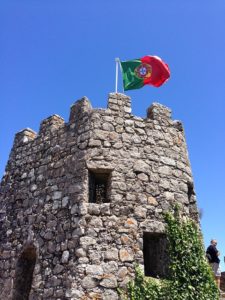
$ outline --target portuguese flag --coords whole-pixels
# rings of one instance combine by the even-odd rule
[[[168,80],[170,76],[170,71],[168,65],[162,61],[160,57],[154,56],[145,56],[141,58],[128,61],[121,61],[121,65],[123,76],[123,82],[124,90],[128,90],[141,88],[145,85],[152,85],[156,87],[161,86],[164,82]]]

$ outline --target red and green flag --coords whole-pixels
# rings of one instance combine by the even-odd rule
[[[168,80],[170,76],[170,71],[168,65],[160,58],[156,56],[145,56],[141,58],[128,61],[121,61],[121,65],[123,77],[123,82],[124,90],[128,90],[141,88],[145,85],[151,85],[157,87],[161,86],[164,82]]]

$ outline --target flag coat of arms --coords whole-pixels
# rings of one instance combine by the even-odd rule
[[[126,61],[121,61],[121,65],[123,77],[123,82],[124,90],[128,90],[141,88],[145,85],[151,85],[157,87],[161,86],[165,82],[170,78],[170,72],[169,67],[166,63],[162,61],[162,59],[157,56],[144,56],[143,58]]]

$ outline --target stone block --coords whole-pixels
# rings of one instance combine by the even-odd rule
[[[91,289],[95,288],[98,284],[98,280],[94,278],[90,275],[89,275],[85,277],[84,277],[82,281],[81,282],[82,287],[88,290]]]
[[[96,239],[95,239],[91,237],[84,237],[86,236],[80,238],[80,245],[83,249],[87,250],[85,249],[88,249],[90,245],[92,245],[96,244]]]
[[[64,263],[68,263],[69,257],[69,251],[63,251],[61,262]]]
[[[140,173],[144,173],[148,174],[150,172],[150,168],[148,164],[142,160],[137,160],[134,164],[133,168],[134,172]]]
[[[86,274],[89,275],[99,275],[97,276],[103,275],[103,270],[101,266],[97,265],[88,265],[86,268]]]
[[[120,249],[119,254],[120,260],[123,262],[132,262],[134,260],[134,256],[132,250],[128,249],[130,250],[128,250],[124,248],[122,249]]]
[[[118,249],[116,248],[110,248],[109,250],[104,252],[104,259],[107,260],[118,260]]]
[[[147,209],[141,206],[137,206],[139,207],[136,207],[134,211],[135,217],[140,218],[146,218],[147,213]]]
[[[105,278],[104,279],[100,281],[100,285],[106,288],[116,288],[118,284],[117,285],[117,280],[115,276],[113,275],[105,275]]]
[[[57,275],[57,274],[61,273],[64,269],[64,267],[62,265],[58,264],[54,267],[53,272],[53,274]]]

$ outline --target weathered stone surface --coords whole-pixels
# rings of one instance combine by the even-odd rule
[[[62,263],[67,263],[69,259],[69,251],[64,251],[62,255],[62,260],[61,258]]]
[[[121,243],[125,245],[131,245],[132,241],[132,238],[127,235],[128,234],[123,234],[121,237]]]
[[[62,206],[63,208],[67,206],[69,202],[69,197],[64,197],[62,200]]]
[[[103,226],[102,219],[99,217],[93,216],[90,221],[89,224],[91,227],[99,228]]]
[[[82,237],[80,238],[80,242],[81,248],[82,246],[85,250],[86,249],[91,245],[92,245],[96,244],[96,240],[91,237]]]
[[[121,280],[122,279],[126,276],[128,272],[127,267],[121,267],[118,271],[118,276]]]
[[[111,250],[105,251],[104,255],[104,259],[109,260],[118,260],[118,249],[114,248],[109,249]]]
[[[147,182],[149,179],[147,175],[143,173],[139,173],[141,174],[138,174],[138,178],[142,181],[143,181]]]
[[[134,213],[136,217],[141,218],[146,218],[147,210],[147,209],[141,206],[139,206],[135,208]]]
[[[113,275],[105,275],[105,277],[102,281],[101,279],[100,285],[107,288],[116,288],[117,286],[117,280],[115,276]]]
[[[81,299],[82,299],[83,295],[84,297],[84,292],[81,291],[76,289],[72,289],[68,291],[67,290],[67,295],[65,296],[70,297],[71,297],[72,300]]]
[[[103,270],[101,266],[97,265],[90,265],[86,267],[86,274],[89,275],[103,275]]]
[[[118,269],[118,263],[115,261],[110,261],[106,263],[105,262],[102,266],[105,274],[106,272],[106,274],[115,273]]]
[[[148,234],[163,234],[165,227],[162,213],[172,208],[175,203],[180,203],[182,215],[198,220],[198,214],[192,176],[187,153],[183,128],[179,122],[173,122],[170,117],[171,110],[155,102],[148,110],[146,119],[132,115],[130,98],[120,93],[112,93],[109,97],[107,109],[93,109],[85,96],[72,105],[68,124],[56,114],[42,121],[38,135],[28,128],[16,134],[12,150],[0,188],[0,234],[1,240],[0,271],[0,294],[3,299],[8,300],[12,298],[8,291],[13,291],[12,283],[17,279],[16,267],[21,255],[27,257],[35,266],[30,299],[65,299],[76,300],[87,299],[118,300],[117,287],[125,286],[134,274],[134,266],[137,261],[143,265],[143,235]],[[25,273],[30,268],[24,268]]]
[[[118,300],[119,298],[117,292],[114,290],[107,289],[103,294],[103,299],[106,300]]]
[[[137,160],[139,161],[136,161],[133,167],[134,172],[146,173],[150,173],[150,169],[149,165],[142,160]]]
[[[97,280],[91,276],[87,275],[89,276],[84,277],[84,278],[81,282],[82,287],[86,289],[90,289],[95,288],[98,284],[98,280]]]
[[[125,222],[125,227],[130,228],[136,228],[138,224],[137,225],[137,221],[133,218],[128,218]]]
[[[165,175],[170,175],[171,173],[171,168],[167,166],[161,166],[163,167],[159,167],[159,173]]]
[[[34,184],[32,186],[31,184],[30,191],[33,192],[36,190],[37,190],[37,186],[38,185]]]
[[[153,197],[151,196],[149,196],[147,202],[148,200],[148,204],[150,205],[157,206],[158,204],[157,200]]]
[[[53,270],[53,274],[58,274],[62,272],[64,268],[62,265],[58,264],[57,264]]]
[[[129,251],[126,249],[120,249],[119,254],[120,259],[122,262],[126,262],[133,261],[134,257],[132,250],[129,250]]]
[[[57,200],[61,198],[62,196],[62,192],[58,191],[55,191],[52,197],[53,200]]]

